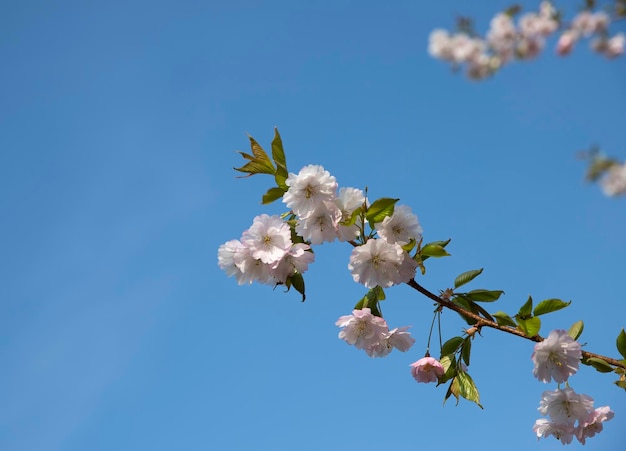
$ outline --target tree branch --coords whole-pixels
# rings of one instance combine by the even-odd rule
[[[529,336],[520,330],[507,326],[502,326],[495,322],[482,317],[479,315],[467,310],[456,304],[431,292],[419,284],[413,278],[406,284],[440,305],[456,312],[465,317],[471,318],[476,321],[475,326],[480,329],[482,327],[488,327],[535,342],[540,342],[545,339],[539,335],[533,336]],[[602,360],[615,367],[626,369],[626,364],[619,360],[602,355],[586,351],[582,351],[582,355],[584,359],[593,358],[597,358]]]

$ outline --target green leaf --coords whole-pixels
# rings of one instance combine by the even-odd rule
[[[370,308],[371,312],[376,316],[382,317],[381,313],[378,306],[378,302],[385,299],[385,295],[384,291],[380,286],[376,286],[368,291],[364,297],[355,305],[354,309],[359,310],[365,308]]]
[[[415,239],[411,239],[407,244],[401,246],[404,251],[408,253],[410,253],[413,248],[415,247],[416,243]]]
[[[380,198],[373,202],[367,210],[366,215],[368,222],[372,225],[383,221],[385,217],[393,215],[394,207],[395,203],[400,199],[384,198]]]
[[[305,284],[303,276],[299,273],[295,273],[287,279],[289,283],[287,287],[292,286],[302,295],[302,302],[304,302],[306,298],[305,291]]]
[[[468,367],[470,365],[471,341],[471,337],[467,337],[464,341],[461,351],[461,355],[463,360]]]
[[[427,243],[424,247],[430,245],[428,244],[436,245],[440,247],[444,248],[450,243],[451,239],[447,239],[449,240],[441,241],[436,241],[429,243]],[[423,255],[421,260],[425,260],[429,258],[429,256],[427,255]]]
[[[458,406],[460,388],[457,379],[457,377],[455,376],[448,387],[448,389],[444,398],[444,405],[450,396],[453,395],[456,399],[456,405]]]
[[[240,168],[233,168],[238,171],[247,173],[250,176],[258,173],[262,173],[274,175],[276,172],[272,163],[268,156],[259,144],[250,136],[249,136],[251,147],[253,154],[251,155],[244,152],[239,152],[243,158],[250,161]]]
[[[459,395],[470,401],[474,402],[482,409],[483,407],[480,403],[479,393],[475,384],[471,377],[467,373],[460,371],[455,379],[458,383],[459,387]]]
[[[626,357],[626,333],[624,329],[623,328],[617,338],[616,343],[618,351],[625,359]]]
[[[576,340],[580,337],[582,333],[584,328],[584,324],[582,320],[580,320],[572,325],[567,332],[569,336]]]
[[[438,379],[437,386],[438,386],[446,382],[456,376],[456,359],[453,353],[449,355],[446,355],[441,357],[440,362],[444,369],[444,374]]]
[[[286,191],[279,187],[272,187],[263,195],[262,200],[262,204],[268,204],[273,202],[278,199],[282,198],[282,197],[285,192]]]
[[[477,289],[464,294],[472,300],[478,302],[493,302],[499,299],[504,292],[505,291],[499,290],[492,290]]]
[[[454,282],[454,287],[457,288],[469,282],[482,273],[483,269],[482,267],[481,269],[477,270],[471,270],[463,273],[456,277],[456,278]]]
[[[560,310],[570,305],[572,301],[566,302],[559,299],[547,299],[542,301],[535,307],[533,312],[534,316],[538,316]]]
[[[539,317],[532,317],[525,319],[517,318],[518,324],[518,328],[524,332],[527,335],[531,337],[536,336],[539,332],[541,325],[541,321]]]
[[[586,363],[591,366],[595,368],[598,372],[605,373],[612,372],[614,369],[610,364],[603,360],[599,358],[589,357],[591,358],[586,359]]]
[[[619,380],[614,382],[615,384],[616,385],[621,388],[626,390],[626,380]]]
[[[427,257],[438,257],[451,256],[441,245],[429,243],[423,247],[420,251],[423,260]]]
[[[442,347],[441,353],[442,357],[450,354],[454,354],[462,344],[464,340],[461,336],[453,337],[445,342]]]
[[[360,216],[363,210],[362,206],[357,208],[351,214],[349,218],[341,220],[340,225],[345,226],[351,226],[355,224],[357,220]]]
[[[507,314],[501,311],[494,313],[493,316],[498,324],[498,325],[503,326],[517,327],[517,325],[513,319]]]
[[[377,286],[370,290],[370,291],[377,301],[381,301],[386,299],[386,297],[384,291],[380,286]]]
[[[491,321],[494,321],[494,319],[485,309],[475,302],[468,297],[466,293],[456,295],[452,300],[452,302],[475,314],[481,315],[485,318]],[[477,320],[467,317],[468,324],[473,325]]]
[[[526,319],[532,316],[532,309],[533,303],[532,298],[530,295],[528,299],[526,302],[520,309],[516,317],[523,319]]]
[[[285,182],[288,176],[286,161],[282,141],[277,128],[274,128],[275,134],[273,140],[271,144],[272,150],[272,156],[276,166],[275,180],[276,180],[278,187],[282,188],[286,191],[288,188]]]
[[[452,297],[451,302],[461,307],[465,310],[472,312],[472,302],[459,296],[457,296],[453,298]],[[460,312],[456,312],[467,322],[468,325],[475,325],[476,320]]]

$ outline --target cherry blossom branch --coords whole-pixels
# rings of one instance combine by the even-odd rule
[[[495,322],[482,317],[458,305],[443,297],[436,295],[419,284],[413,278],[406,284],[440,305],[458,313],[477,322],[473,325],[478,328],[487,327],[520,337],[535,342],[540,342],[545,339],[539,335],[529,336],[520,330],[506,326],[502,326]],[[615,367],[626,369],[626,363],[616,359],[599,354],[586,351],[582,351],[582,355],[584,359],[595,358],[600,359]]]

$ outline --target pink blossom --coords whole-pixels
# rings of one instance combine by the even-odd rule
[[[577,34],[573,31],[569,30],[561,34],[557,43],[556,50],[557,54],[563,56],[569,54],[573,48],[577,40]]]
[[[543,392],[538,410],[543,415],[549,416],[552,421],[563,424],[569,424],[573,426],[577,421],[582,423],[588,416],[588,412],[593,411],[593,398],[584,394],[577,394],[571,387]]]
[[[445,372],[443,366],[437,359],[430,357],[424,357],[411,364],[411,372],[416,381],[426,383],[433,382],[437,382],[438,378],[442,376]]]
[[[399,327],[401,328],[396,328],[384,334],[379,343],[365,350],[370,357],[382,357],[388,355],[394,347],[402,352],[406,352],[415,343],[415,339],[407,331],[409,327]]]
[[[533,430],[536,434],[538,439],[542,437],[546,438],[551,435],[562,442],[562,444],[567,444],[571,443],[574,436],[575,430],[572,425],[555,422],[544,418],[536,420]]]
[[[603,430],[603,422],[612,419],[614,416],[614,412],[610,410],[609,406],[603,406],[596,409],[588,414],[588,416],[584,421],[580,422],[578,427],[576,429],[576,437],[581,444],[585,445],[586,438],[592,437]]]
[[[343,316],[338,319],[335,324],[343,329],[339,333],[339,338],[356,347],[356,348],[366,350],[377,345],[388,331],[388,327],[386,322],[383,318],[373,315],[370,308],[354,309],[352,314]]]
[[[546,339],[536,344],[531,357],[534,363],[533,375],[540,380],[547,383],[553,379],[558,383],[564,382],[572,375],[577,372],[582,355],[581,347],[579,343],[569,336],[565,330],[552,330]]]

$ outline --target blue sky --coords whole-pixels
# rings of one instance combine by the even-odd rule
[[[433,305],[405,286],[389,289],[383,309],[390,326],[411,325],[417,343],[411,351],[375,360],[339,341],[334,321],[350,311],[366,289],[353,283],[347,268],[349,246],[322,244],[306,277],[308,300],[264,286],[239,286],[216,267],[218,245],[239,236],[257,214],[283,212],[282,205],[260,206],[260,195],[272,184],[269,178],[236,179],[232,167],[242,164],[236,150],[248,150],[247,132],[268,149],[275,125],[280,129],[292,173],[307,164],[322,164],[343,186],[368,187],[371,197],[398,197],[419,216],[427,241],[451,238],[451,258],[432,261],[420,283],[435,292],[450,286],[458,273],[484,266],[485,272],[471,287],[505,290],[506,295],[490,309],[515,313],[530,293],[537,300],[555,297],[574,301],[568,309],[545,318],[542,333],[585,319],[584,349],[615,356],[614,338],[625,324],[624,266],[626,210],[623,199],[606,199],[597,187],[583,183],[584,165],[574,153],[595,143],[617,157],[625,158],[626,60],[605,61],[582,45],[567,59],[558,59],[549,50],[533,63],[512,65],[484,83],[473,83],[427,55],[427,35],[436,27],[452,28],[456,14],[472,14],[481,31],[504,2],[320,1],[252,1],[4,2],[0,8],[0,190],[3,282],[0,286],[0,448],[4,450],[326,450],[441,447],[490,450],[563,449],[553,438],[538,443],[531,430],[542,391],[555,388],[532,377],[531,343],[486,330],[474,343],[470,372],[479,388],[485,411],[468,402],[441,404],[446,388],[414,383],[408,365],[423,355]],[[614,378],[585,367],[570,381],[574,388],[617,412],[602,434],[588,441],[587,449],[614,449],[625,440],[626,396],[611,384]],[[465,323],[445,312],[443,336],[457,335]]]

